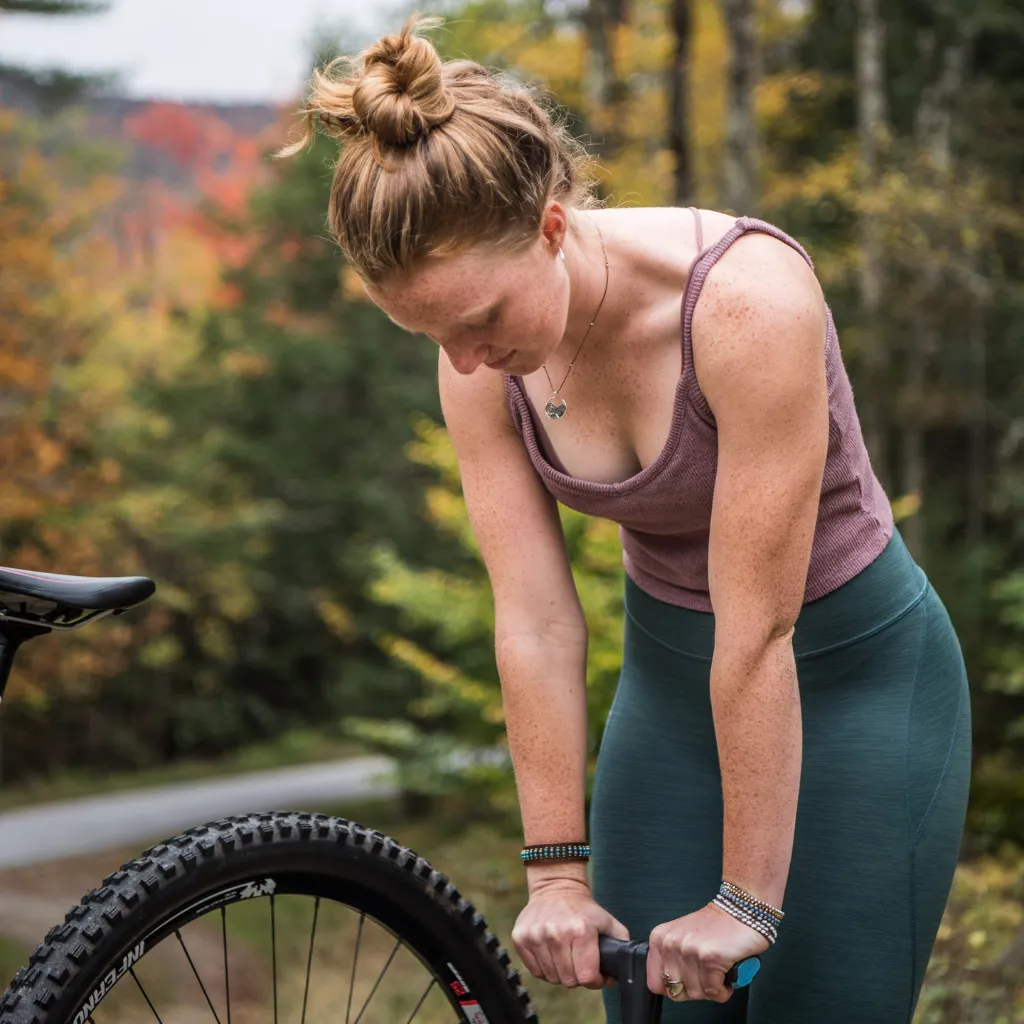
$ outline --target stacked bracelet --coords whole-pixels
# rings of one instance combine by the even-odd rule
[[[520,852],[520,859],[525,864],[538,861],[549,862],[586,861],[590,859],[590,848],[588,843],[558,843],[527,846]]]
[[[781,910],[751,895],[732,883],[723,880],[719,891],[712,903],[735,918],[745,923],[768,939],[770,944],[774,944],[777,938],[778,927],[785,915]]]

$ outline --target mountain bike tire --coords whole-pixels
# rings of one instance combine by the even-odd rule
[[[1,1024],[83,1024],[99,1013],[103,998],[147,954],[175,930],[205,914],[256,896],[300,894],[337,902],[357,910],[399,938],[432,975],[452,1007],[452,1019],[470,1024],[518,1024],[537,1020],[517,971],[482,917],[449,880],[419,856],[378,831],[344,819],[321,814],[276,812],[229,817],[185,832],[151,848],[116,871],[67,913],[64,923],[53,927],[0,999]]]

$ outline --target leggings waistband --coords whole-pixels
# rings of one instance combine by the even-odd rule
[[[898,530],[894,526],[892,536],[880,555],[859,573],[834,591],[803,606],[795,626],[793,646],[796,658],[805,658],[854,643],[878,632],[907,614],[924,598],[929,586],[928,578],[909,553]],[[671,605],[649,595],[627,576],[625,587],[625,610],[628,617],[659,642],[683,655],[710,661],[714,646],[714,614]]]

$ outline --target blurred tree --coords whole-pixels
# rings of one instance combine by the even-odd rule
[[[760,72],[755,0],[723,0],[722,7],[729,44],[729,61],[728,70],[729,90],[722,200],[723,208],[738,215],[755,216],[757,212],[758,184],[757,128],[754,113],[754,95]]]
[[[118,195],[117,182],[91,168],[92,160],[65,139],[44,136],[35,122],[20,121],[13,113],[0,109],[0,466],[0,543],[6,564],[53,571],[100,573],[114,564],[123,572],[139,571],[130,554],[107,548],[102,528],[87,512],[117,479],[118,467],[100,453],[90,410],[69,379],[105,331],[107,315],[123,310],[109,303],[99,268],[105,267],[111,249],[92,229]],[[87,702],[99,686],[122,670],[131,629],[120,619],[103,630],[103,637],[76,634],[65,642],[29,645],[23,654],[5,706],[4,774],[45,771],[52,756],[58,760],[69,753],[58,726],[50,747],[39,736],[53,725],[58,695]]]
[[[673,157],[674,165],[672,199],[675,205],[684,206],[692,205],[695,200],[695,177],[691,135],[691,75],[693,19],[691,0],[670,0],[669,9],[673,42],[672,57],[668,75],[669,107],[668,145]]]
[[[858,0],[857,49],[856,55],[858,136],[860,161],[859,176],[862,188],[877,189],[880,170],[880,151],[888,141],[884,54],[885,48],[885,27],[877,8],[877,0]],[[858,217],[860,250],[858,264],[861,312],[865,332],[874,337],[875,343],[867,350],[864,369],[867,387],[872,390],[885,386],[889,373],[888,347],[881,335],[883,321],[881,315],[884,245],[882,226],[877,210],[863,209]],[[881,421],[883,410],[881,403],[869,402],[864,404],[862,415],[864,437],[873,465],[884,487],[889,485],[889,455],[885,429]]]
[[[102,85],[109,85],[113,79],[109,76],[85,75],[70,73],[60,69],[44,71],[32,71],[18,66],[0,63],[0,86],[7,85],[33,99],[45,111],[52,111],[59,107],[81,99],[91,91]],[[107,9],[110,3],[85,0],[0,0],[0,19],[17,14],[32,15],[77,15],[98,13]]]
[[[323,230],[331,153],[322,142],[252,195],[240,150],[211,119],[159,104],[130,122],[134,138],[151,140],[213,199],[188,210],[152,190],[148,256],[86,248],[76,226],[121,224],[96,190],[69,188],[47,163],[22,163],[22,142],[3,136],[0,255],[3,457],[18,469],[5,481],[3,533],[11,559],[86,568],[152,567],[162,585],[148,617],[103,627],[112,661],[88,637],[28,650],[30,658],[71,660],[74,669],[34,661],[24,689],[21,770],[43,755],[59,762],[130,764],[229,747],[298,722],[330,722],[349,714],[391,723],[391,742],[433,751],[492,743],[501,737],[486,586],[472,550],[448,524],[461,520],[457,485],[437,463],[446,441],[423,425],[438,418],[432,349],[398,335],[365,300]],[[799,237],[811,252],[835,318],[877,471],[885,479],[902,527],[949,607],[965,647],[973,689],[977,764],[974,828],[988,837],[1013,832],[1016,818],[993,810],[1006,793],[1019,793],[1024,762],[1023,472],[1024,257],[1019,140],[1024,134],[1024,24],[1011,0],[947,6],[795,3],[758,4],[756,26],[761,72],[749,81],[759,152],[759,213]],[[724,205],[731,61],[737,59],[721,0],[631,0],[627,6],[476,0],[454,5],[439,43],[445,56],[471,56],[554,94],[570,126],[595,147],[601,191],[617,203]],[[600,728],[605,681],[615,678],[615,531],[566,517],[577,572],[608,645],[591,651],[592,725]],[[412,412],[421,411],[413,463],[402,457]],[[413,495],[437,473],[424,522]],[[137,660],[120,662],[124,632],[140,638]],[[411,702],[416,715],[396,734],[393,724]]]
[[[165,756],[218,752],[296,724],[336,720],[346,713],[386,712],[408,699],[411,675],[391,670],[365,631],[391,616],[362,597],[372,545],[386,537],[415,551],[437,546],[407,498],[416,473],[400,454],[412,409],[436,410],[436,354],[429,343],[409,339],[363,298],[323,228],[331,175],[325,165],[333,143],[321,138],[310,151],[275,166],[273,178],[235,215],[211,204],[205,214],[242,242],[240,263],[223,269],[219,303],[210,308],[170,310],[196,340],[189,356],[170,376],[144,375],[135,381],[135,399],[156,427],[123,452],[125,480],[150,519],[132,521],[135,540],[165,587],[177,596],[167,658],[149,668],[170,698],[161,743]]]
[[[615,157],[625,142],[624,106],[628,98],[628,84],[620,72],[620,38],[628,19],[628,0],[589,0],[581,15],[581,19],[587,42],[587,72],[584,78],[584,108],[592,113],[594,124],[600,135],[595,147],[599,154]]]
[[[894,499],[901,526],[950,609],[963,643],[974,688],[976,792],[987,760],[1000,751],[1021,769],[1019,725],[1024,706],[1012,696],[1010,665],[1019,664],[1019,634],[1014,632],[1012,586],[1001,587],[999,577],[1022,560],[1012,460],[995,461],[994,452],[1011,450],[1020,415],[1020,295],[1022,223],[1019,200],[1020,174],[1007,149],[1007,138],[1021,131],[1024,108],[1019,100],[1021,21],[1011,5],[995,1],[979,6],[887,8],[884,21],[859,36],[850,6],[820,5],[788,22],[800,57],[777,63],[764,85],[762,115],[769,158],[767,217],[789,228],[810,246],[835,315],[865,428],[877,430],[873,458]]]
[[[369,592],[375,600],[400,610],[399,631],[380,631],[377,640],[394,661],[414,671],[423,681],[426,692],[409,704],[407,718],[391,721],[350,719],[351,733],[399,758],[401,783],[408,789],[431,793],[475,789],[486,796],[491,805],[511,814],[515,811],[515,789],[509,760],[488,756],[507,747],[499,681],[494,662],[493,604],[490,586],[466,514],[455,456],[444,429],[425,416],[414,422],[417,440],[406,447],[412,462],[429,468],[437,478],[426,490],[427,519],[441,535],[455,541],[463,554],[460,562],[447,571],[435,567],[415,568],[400,557],[391,544],[379,544],[374,551],[376,575]],[[577,587],[588,623],[588,731],[592,769],[620,670],[623,578],[617,526],[609,522],[585,517],[564,507],[560,510]]]

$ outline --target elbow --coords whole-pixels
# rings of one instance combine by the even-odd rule
[[[731,662],[740,662],[748,672],[768,660],[791,652],[795,633],[796,614],[778,613],[741,621],[716,624],[715,654]]]
[[[766,630],[765,647],[776,646],[780,644],[791,645],[795,632],[796,616],[782,616],[767,625]]]

